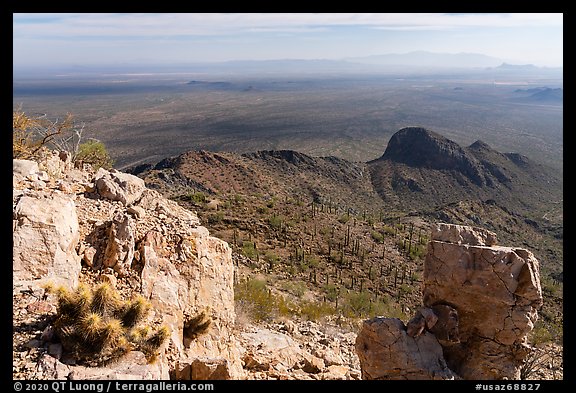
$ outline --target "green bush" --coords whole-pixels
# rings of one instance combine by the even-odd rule
[[[195,203],[200,204],[205,203],[207,202],[207,198],[205,194],[202,192],[197,192],[192,194],[191,194],[188,196],[189,200]]]
[[[224,218],[224,213],[222,212],[219,212],[212,214],[207,217],[207,220],[209,224],[217,224],[221,222]]]
[[[383,243],[384,239],[384,237],[381,232],[376,231],[372,231],[371,234],[372,237],[375,242],[379,243]]]
[[[113,162],[108,153],[105,146],[102,142],[95,140],[90,140],[80,144],[77,153],[74,158],[75,161],[81,161],[85,163],[91,164],[94,169],[97,169],[101,167],[105,169],[109,169],[112,168]]]
[[[240,308],[246,310],[253,320],[257,322],[273,320],[277,316],[294,314],[293,306],[289,303],[281,296],[272,294],[270,290],[268,289],[265,280],[251,279],[244,282],[237,283],[235,286],[235,301]]]
[[[321,317],[329,315],[333,315],[336,311],[333,306],[328,303],[318,302],[305,301],[300,304],[298,310],[298,314],[303,317],[309,320],[314,321],[318,321]]]
[[[339,291],[338,287],[334,284],[329,283],[331,284],[325,284],[323,288],[326,299],[332,302],[336,301],[336,299],[339,295]]]
[[[257,251],[254,246],[254,243],[249,241],[244,241],[243,244],[242,250],[242,254],[248,258],[253,259],[257,258]]]
[[[269,225],[273,227],[274,229],[278,229],[281,227],[282,223],[284,220],[282,216],[272,215],[274,216],[269,217],[268,220]]]
[[[345,214],[340,217],[339,217],[338,221],[343,224],[345,224],[350,220],[350,216],[347,214]]]

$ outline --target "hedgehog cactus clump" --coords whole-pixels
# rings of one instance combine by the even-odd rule
[[[84,284],[80,284],[73,292],[61,286],[55,289],[49,285],[45,288],[47,292],[55,293],[57,297],[57,313],[54,326],[57,335],[61,341],[63,348],[78,359],[92,365],[102,365],[118,359],[132,350],[141,350],[146,356],[149,362],[153,362],[157,358],[159,349],[169,336],[168,330],[164,325],[155,332],[147,326],[138,326],[147,316],[152,305],[141,295],[126,301],[122,299],[119,293],[108,283],[103,283],[92,290]]]

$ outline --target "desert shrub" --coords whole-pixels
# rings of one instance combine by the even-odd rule
[[[539,345],[549,343],[553,341],[553,336],[549,329],[539,321],[537,321],[535,326],[533,330],[531,331],[530,336],[530,341],[535,345]]]
[[[212,224],[217,224],[223,221],[224,217],[224,213],[222,212],[218,212],[213,214],[208,215],[207,220],[208,223],[214,225]]]
[[[371,311],[371,306],[370,297],[369,293],[365,292],[354,292],[347,293],[346,300],[346,309],[350,316],[361,316],[368,315]]]
[[[284,220],[282,216],[272,215],[274,216],[269,217],[268,220],[269,225],[273,227],[274,229],[278,229],[281,227],[282,223]]]
[[[273,268],[278,262],[279,261],[279,257],[273,252],[271,251],[269,251],[265,253],[264,258],[265,260],[268,264],[269,268]]]
[[[345,215],[340,216],[338,220],[340,223],[345,224],[350,220],[350,216],[347,214],[343,214]]]
[[[81,161],[85,163],[91,164],[94,169],[97,169],[101,167],[105,169],[109,169],[112,168],[113,162],[107,151],[105,146],[102,142],[95,140],[90,140],[80,144],[78,151],[74,159],[77,161]]]
[[[46,288],[47,292],[55,293],[57,297],[57,312],[54,324],[55,331],[61,341],[63,348],[79,360],[84,361],[91,365],[102,365],[118,359],[134,349],[141,350],[146,356],[149,362],[153,362],[158,355],[158,350],[168,337],[169,333],[167,328],[163,326],[154,332],[147,326],[139,326],[149,313],[151,306],[149,302],[141,296],[137,296],[130,300],[123,300],[117,291],[109,283],[104,283],[94,288],[81,284],[73,291],[67,289],[63,287],[53,288],[50,284]]]
[[[414,244],[414,243],[411,245],[409,257],[413,260],[423,259],[426,255],[427,251],[427,246],[420,244]]]
[[[80,139],[82,129],[75,127],[71,114],[69,114],[61,121],[51,121],[44,116],[32,117],[19,109],[13,111],[13,158],[22,159],[30,159],[36,157],[37,153],[43,148],[57,148],[75,153],[77,145]],[[74,146],[69,143],[75,138]]]
[[[268,213],[269,209],[267,207],[263,206],[260,206],[256,208],[256,211],[260,214],[264,215]]]
[[[202,192],[198,192],[191,194],[189,197],[192,202],[199,204],[207,202],[207,200],[206,195]]]
[[[329,283],[331,284],[325,284],[323,288],[326,299],[332,302],[334,302],[338,296],[339,292],[338,287],[334,284]]]
[[[248,258],[253,259],[257,258],[257,251],[255,247],[254,248],[254,243],[249,241],[244,241],[243,243],[242,250],[242,254]]]
[[[82,161],[98,168],[110,169],[113,163],[103,143],[93,139],[81,143],[84,125],[76,124],[71,114],[67,114],[62,120],[51,120],[44,116],[31,117],[20,109],[15,109],[13,113],[13,158],[22,159],[28,159],[35,158],[42,148],[56,149],[71,153],[73,162]]]
[[[268,289],[265,280],[251,279],[236,284],[234,292],[236,305],[250,316],[253,320],[258,322],[263,321],[269,321],[280,315],[288,315],[293,313],[293,307],[281,296],[275,295]]]
[[[281,288],[292,295],[297,297],[299,298],[303,296],[307,288],[305,283],[304,283],[300,281],[285,281],[287,282],[283,282]]]
[[[322,317],[329,315],[333,315],[336,311],[332,305],[328,303],[321,302],[303,301],[298,308],[298,315],[312,321],[318,321]]]
[[[383,230],[384,233],[389,236],[394,236],[395,234],[395,230],[394,228],[387,225],[384,225],[382,230]]]
[[[384,237],[381,232],[376,231],[372,231],[371,234],[372,237],[375,242],[379,243],[383,243],[384,239]]]

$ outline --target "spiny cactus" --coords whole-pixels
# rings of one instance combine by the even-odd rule
[[[124,301],[116,290],[108,283],[103,283],[92,289],[81,283],[74,291],[61,287],[55,288],[50,283],[45,288],[46,292],[56,294],[58,302],[56,319],[54,325],[57,335],[60,339],[64,349],[80,360],[90,365],[102,365],[118,359],[134,349],[141,350],[146,356],[149,362],[154,361],[158,355],[158,350],[168,337],[169,333],[167,327],[162,327],[153,334],[148,326],[140,327],[136,325],[145,319],[151,307],[149,303],[142,296],[138,296],[131,300]]]
[[[185,322],[183,332],[185,337],[192,339],[194,339],[203,333],[207,331],[210,326],[212,322],[212,318],[208,315],[207,315],[206,311],[202,311],[195,316],[189,319]]]

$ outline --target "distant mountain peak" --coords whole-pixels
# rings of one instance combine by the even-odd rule
[[[465,175],[476,184],[484,184],[484,178],[479,167],[479,162],[474,156],[455,142],[437,133],[421,127],[406,127],[395,133],[390,139],[381,160],[387,160],[405,164],[411,167],[415,167],[444,170],[454,170]]]
[[[488,145],[488,144],[481,140],[478,140],[469,146],[469,149],[480,151],[488,151],[493,149]]]

